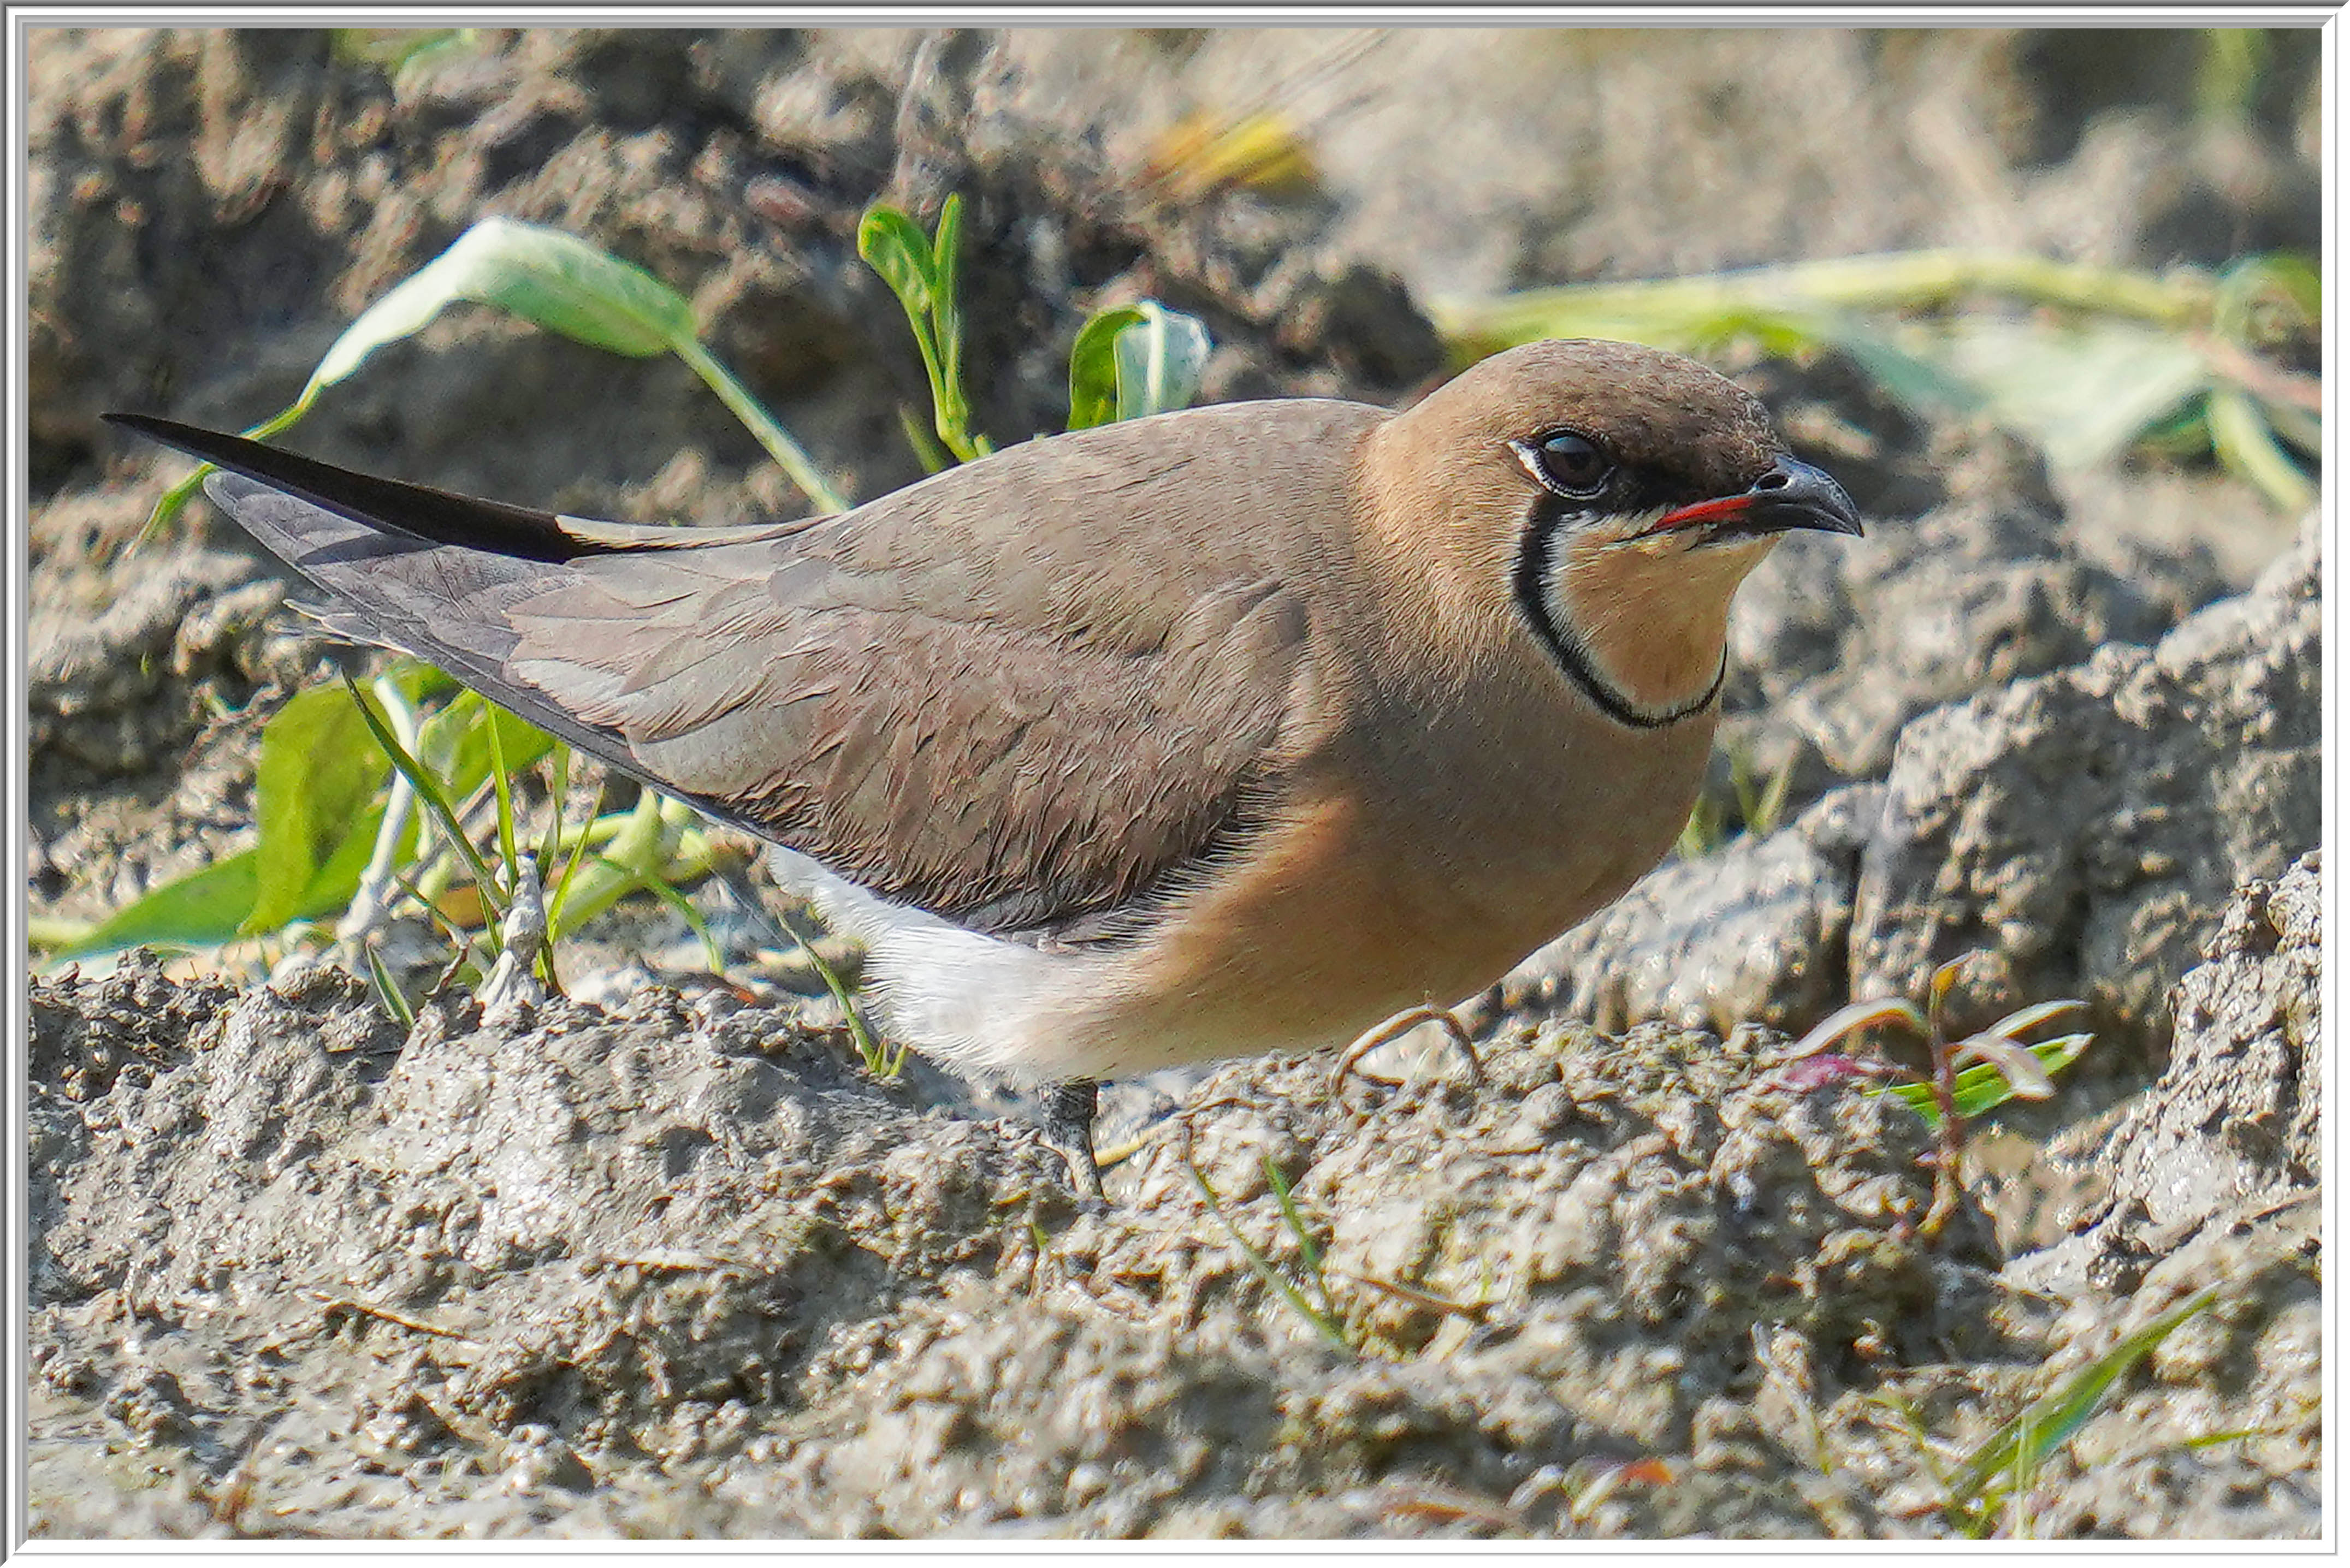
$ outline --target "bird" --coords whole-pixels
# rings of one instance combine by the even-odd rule
[[[868,1001],[887,1035],[949,1068],[1037,1087],[1077,1186],[1100,1193],[1091,1137],[1099,1082],[1170,1065],[1339,1045],[1399,1011],[1477,994],[1544,942],[1613,901],[1665,857],[1695,801],[1721,702],[1732,593],[1790,531],[1861,535],[1860,514],[1833,477],[1792,455],[1753,396],[1690,358],[1609,339],[1546,339],[1485,357],[1400,411],[1331,398],[1206,404],[1018,444],[842,512],[764,524],[680,526],[587,520],[360,473],[243,438],[138,414],[113,422],[213,464],[209,496],[326,601],[307,608],[336,636],[406,651],[624,773],[764,840],[777,884],[863,948]]]

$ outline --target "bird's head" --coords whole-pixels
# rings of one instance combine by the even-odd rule
[[[1731,595],[1785,533],[1802,528],[1859,535],[1862,524],[1851,500],[1829,475],[1790,456],[1759,402],[1731,381],[1684,357],[1639,346],[1603,340],[1552,340],[1521,347],[1480,362],[1383,427],[1374,439],[1368,467],[1381,513],[1419,533],[1418,549],[1440,555],[1438,578],[1489,605],[1505,595],[1515,634],[1536,639],[1565,675],[1620,723],[1658,725],[1707,708],[1719,688]]]

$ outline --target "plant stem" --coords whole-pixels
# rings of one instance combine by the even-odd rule
[[[2145,273],[2056,260],[2022,253],[1953,248],[1902,254],[1872,254],[1740,270],[1708,276],[1638,282],[1563,286],[1491,297],[1437,299],[1430,313],[1446,337],[1484,342],[1517,342],[1553,334],[1564,319],[1709,316],[1759,306],[1805,306],[1837,309],[1926,308],[1943,306],[1966,294],[1984,293],[2177,327],[2191,324],[2208,311],[2213,294],[2209,281],[2188,276],[2163,279]]]
[[[824,514],[848,511],[851,503],[826,481],[808,454],[758,402],[697,340],[687,338],[673,344],[674,350],[744,423],[786,474]]]

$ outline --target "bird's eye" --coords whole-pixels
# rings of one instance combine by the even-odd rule
[[[1558,493],[1576,499],[1590,499],[1600,493],[1616,473],[1616,464],[1601,448],[1586,438],[1571,431],[1559,431],[1519,450],[1538,480]]]

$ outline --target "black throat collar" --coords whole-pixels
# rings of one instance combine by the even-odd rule
[[[1660,729],[1702,713],[1717,703],[1727,677],[1726,649],[1712,681],[1702,694],[1686,702],[1664,708],[1643,707],[1606,679],[1581,634],[1555,618],[1545,583],[1554,545],[1568,517],[1563,508],[1537,504],[1528,520],[1513,572],[1513,593],[1522,615],[1566,678],[1615,722],[1635,729]]]

